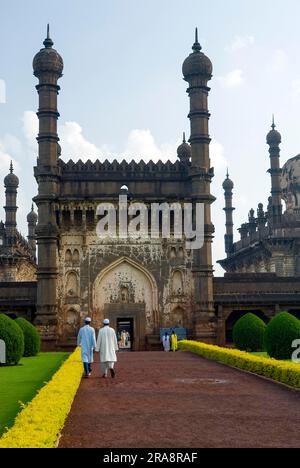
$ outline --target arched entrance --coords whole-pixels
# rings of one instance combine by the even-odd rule
[[[113,327],[117,330],[120,346],[125,349],[142,350],[146,348],[146,336],[154,334],[158,327],[158,295],[156,282],[152,274],[140,264],[126,257],[122,257],[100,272],[94,283],[93,290],[93,308],[96,312],[97,318],[100,322],[106,317],[110,319]]]

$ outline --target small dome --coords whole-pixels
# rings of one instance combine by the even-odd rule
[[[17,176],[13,173],[13,165],[11,161],[10,169],[10,173],[5,177],[4,182],[5,187],[18,188],[19,184],[19,180]]]
[[[62,58],[56,50],[52,48],[53,46],[53,42],[49,35],[49,26],[48,24],[47,37],[43,43],[45,48],[41,49],[36,55],[33,60],[33,65],[34,75],[38,77],[43,73],[48,72],[56,74],[61,77],[64,66]]]
[[[268,134],[267,137],[267,144],[270,145],[279,145],[281,142],[281,134],[276,130],[275,129],[276,127],[273,120],[272,129]]]
[[[229,174],[227,172],[227,177],[224,182],[223,185],[223,189],[226,191],[232,191],[234,187],[234,185],[233,181],[229,178]]]
[[[178,158],[181,160],[179,161],[185,162],[190,161],[191,157],[191,147],[186,141],[185,135],[184,133],[183,139],[183,143],[178,147],[177,152]]]
[[[201,52],[201,46],[198,40],[198,32],[196,28],[196,37],[195,42],[192,48],[193,52],[186,59],[183,64],[182,70],[185,80],[189,82],[189,78],[195,75],[200,75],[206,77],[209,81],[212,77],[213,67],[211,61],[205,54]]]
[[[32,204],[32,208],[30,213],[28,214],[27,219],[28,224],[36,224],[38,220],[38,215],[35,213],[33,205]]]

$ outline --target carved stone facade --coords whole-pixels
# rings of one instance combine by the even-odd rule
[[[210,168],[208,122],[210,116],[208,110],[208,83],[212,75],[212,66],[210,61],[201,51],[197,32],[193,51],[185,61],[183,67],[184,80],[188,83],[191,129],[190,146],[185,139],[178,149],[178,159],[176,163],[157,163],[104,161],[64,162],[58,142],[57,125],[58,114],[57,99],[59,88],[57,83],[63,72],[63,60],[54,47],[48,34],[43,47],[33,60],[34,75],[40,80],[37,88],[39,96],[39,155],[35,169],[38,191],[35,201],[38,207],[38,223],[36,229],[36,236],[38,247],[37,304],[36,324],[42,332],[44,343],[48,348],[73,342],[79,326],[86,315],[91,315],[95,326],[99,328],[106,315],[114,324],[123,317],[134,321],[135,349],[151,348],[149,342],[159,342],[159,331],[161,327],[185,326],[191,336],[214,341],[216,336],[216,321],[213,304],[213,276],[211,247],[214,228],[211,222],[211,205],[215,199],[209,192],[214,169]],[[144,203],[148,208],[153,203],[183,206],[187,202],[193,206],[194,212],[197,203],[204,203],[204,245],[200,251],[187,250],[184,236],[178,240],[175,235],[175,214],[171,221],[171,238],[164,238],[160,228],[158,238],[124,239],[120,237],[105,239],[97,237],[96,227],[101,218],[97,213],[98,205],[105,202],[113,205],[118,212],[119,197],[125,191],[129,200],[135,203]]]

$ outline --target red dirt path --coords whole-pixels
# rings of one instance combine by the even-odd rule
[[[98,363],[94,364],[94,373],[91,379],[82,381],[64,430],[60,443],[61,448],[81,447],[88,448],[194,448],[227,447],[300,447],[300,392],[293,391],[278,385],[184,352],[172,353],[160,353],[129,353],[119,354],[116,380],[99,378]]]

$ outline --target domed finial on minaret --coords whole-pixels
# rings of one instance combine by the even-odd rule
[[[50,37],[50,27],[48,22],[47,27],[47,36],[44,42],[43,43],[46,49],[47,48],[52,48],[54,44],[51,38]]]
[[[49,24],[47,26],[47,36],[43,43],[44,47],[36,54],[33,60],[33,67],[34,75],[44,82],[49,80],[48,74],[50,73],[54,74],[57,81],[62,75],[63,70],[64,66],[62,57],[60,55],[53,47],[54,43],[50,37],[50,33]]]
[[[210,60],[202,51],[201,53],[202,48],[199,42],[198,37],[198,30],[196,27],[195,38],[195,42],[192,47],[192,52],[186,59],[183,64],[183,68],[182,69],[185,81],[191,82],[195,76],[202,76],[205,81],[209,81],[212,77],[213,68]]]
[[[190,162],[191,156],[191,149],[190,145],[186,142],[186,135],[184,131],[183,136],[183,143],[178,147],[177,152],[178,157],[183,164],[187,164]]]
[[[267,144],[270,146],[275,145],[280,145],[281,141],[281,135],[276,129],[274,114],[273,113],[272,120],[272,124],[271,126],[272,130],[268,133],[267,138]]]
[[[226,179],[225,180],[223,184],[223,188],[225,192],[229,192],[233,190],[234,186],[234,184],[232,180],[230,179],[229,174],[229,169],[227,169]]]
[[[272,126],[271,126],[274,131],[276,127],[275,122],[274,114],[273,113],[272,120]]]
[[[10,167],[10,172],[12,175],[14,170],[13,166],[13,163],[11,160]]]
[[[195,33],[195,43],[193,45],[192,50],[196,53],[201,51],[202,49],[202,48],[199,42],[198,37],[198,29],[196,26]]]

